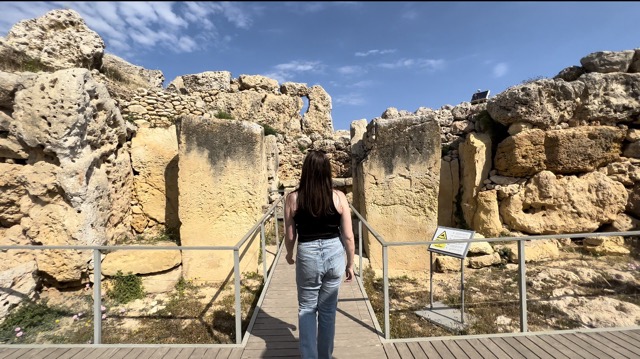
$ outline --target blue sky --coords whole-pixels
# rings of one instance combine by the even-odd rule
[[[1,2],[0,35],[5,36],[12,25],[21,20],[39,17],[51,9],[72,8],[81,14],[89,26],[105,40],[106,50],[144,68],[161,70],[165,76],[165,86],[177,76],[208,71],[230,71],[233,78],[243,74],[268,76],[281,82],[290,81],[322,86],[332,96],[334,129],[349,129],[351,121],[364,118],[369,120],[380,116],[388,106],[413,112],[420,107],[438,108],[468,101],[477,89],[490,90],[492,96],[531,78],[554,76],[565,67],[579,64],[582,57],[597,51],[617,51],[639,48],[640,2],[395,2],[24,2]]]

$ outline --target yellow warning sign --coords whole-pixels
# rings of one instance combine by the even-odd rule
[[[435,240],[438,241],[445,241],[447,240],[447,236],[446,231],[444,231],[439,235],[437,236]],[[446,246],[445,242],[440,244],[433,244],[433,247],[441,249],[444,249]]]

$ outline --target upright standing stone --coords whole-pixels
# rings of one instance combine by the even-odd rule
[[[409,242],[430,240],[437,226],[438,194],[439,190],[441,145],[439,125],[422,117],[409,116],[391,119],[374,119],[367,127],[364,146],[368,153],[359,165],[362,176],[357,179],[361,182],[357,187],[363,200],[363,214],[371,226],[388,242]],[[389,251],[389,269],[418,270],[428,269],[428,254],[426,246],[392,247]],[[369,235],[365,237],[365,247],[372,265],[376,268],[382,268],[382,248],[376,239]]]
[[[177,123],[177,129],[179,153],[179,168],[178,177],[180,230],[182,246],[235,246],[262,216],[262,206],[266,204],[268,192],[265,148],[263,130],[259,124],[233,120],[204,119],[200,117],[187,116],[179,119]],[[183,254],[183,274],[186,279],[210,281],[223,281],[233,270],[233,251],[195,251],[185,250]],[[241,260],[241,272],[257,270],[258,237]]]

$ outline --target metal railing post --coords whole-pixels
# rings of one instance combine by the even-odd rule
[[[388,271],[389,273],[388,262],[388,247],[385,245],[383,245],[383,274],[384,296],[384,310],[385,332],[385,339],[390,340],[390,321],[389,284]]]
[[[234,249],[234,278],[235,300],[235,314],[236,336],[236,344],[242,344],[242,329],[241,324],[242,316],[241,307],[240,284],[240,270],[239,249]]]
[[[362,248],[363,244],[362,239],[362,222],[360,219],[358,222],[358,237],[359,259],[359,276],[362,280]]]
[[[526,289],[526,276],[525,253],[525,245],[524,240],[519,240],[518,243],[519,272],[520,311],[520,326],[521,332],[528,332],[527,323],[527,307],[526,296],[527,298]]]
[[[274,215],[275,229],[275,233],[276,249],[279,248],[279,222],[277,210],[277,205],[275,209],[274,207]]]
[[[266,248],[265,227],[265,225],[263,221],[261,224],[261,249],[262,253],[263,271],[263,284],[266,284],[267,274],[267,267]]]
[[[102,304],[101,297],[101,255],[99,250],[95,249],[93,250],[94,270],[94,285],[93,289],[94,299],[93,307],[94,327],[94,337],[93,344],[101,344],[102,313],[101,308]]]

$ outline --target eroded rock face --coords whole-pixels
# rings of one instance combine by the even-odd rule
[[[582,58],[580,62],[586,71],[591,72],[607,73],[616,72],[627,72],[632,61],[635,51],[633,50],[627,50],[618,52],[606,51],[594,52]]]
[[[596,122],[609,125],[635,118],[640,114],[640,89],[637,85],[640,80],[640,74],[630,73],[586,73],[574,82],[567,82],[561,79],[551,80],[545,79],[513,87],[499,94],[487,102],[487,109],[492,118],[506,126],[516,122],[530,123],[535,127],[546,129],[561,123],[578,124]]]
[[[476,209],[477,195],[481,188],[484,179],[488,178],[490,170],[492,166],[491,149],[491,137],[487,134],[474,133],[467,136],[465,142],[460,145],[460,159],[462,170],[462,176],[461,180],[462,190],[462,199],[461,203],[464,219],[467,224],[472,228]]]
[[[581,173],[593,171],[599,167],[620,160],[622,142],[626,135],[626,131],[617,127],[607,126],[587,126],[558,130],[543,131],[536,129],[525,131],[509,137],[498,145],[495,161],[495,167],[501,175],[516,177],[530,176],[543,170],[548,170],[558,174],[564,174]]]
[[[95,32],[87,27],[86,23],[76,11],[69,9],[64,10],[53,10],[39,18],[21,21],[12,27],[4,40],[4,46],[12,49],[13,54],[20,54],[31,60],[35,61],[52,70],[75,68],[94,69],[100,68],[105,46],[101,37]]]
[[[439,125],[434,121],[428,121],[424,118],[414,116],[388,120],[375,118],[367,127],[364,146],[367,151],[366,157],[361,163],[363,178],[358,178],[361,190],[359,202],[369,223],[386,241],[397,242],[423,240],[432,236],[437,226],[437,214],[440,173],[440,148]],[[409,270],[422,270],[428,261],[427,251],[416,250],[416,248],[391,248],[389,262],[391,267]],[[366,249],[372,264],[381,269],[381,245],[370,235],[366,241]]]
[[[180,265],[181,261],[181,255],[179,250],[117,250],[110,253],[105,256],[102,262],[102,273],[106,276],[115,276],[119,271],[124,275],[131,273],[134,274],[151,274],[163,272],[174,268]],[[153,245],[160,247],[177,247],[174,242],[160,241]]]
[[[49,73],[42,73],[17,86],[14,94],[11,118],[0,123],[0,129],[20,147],[21,160],[0,164],[7,169],[2,173],[9,175],[0,178],[0,187],[7,188],[8,200],[0,203],[0,224],[4,227],[19,225],[31,243],[51,245],[105,244],[129,233],[130,180],[131,174],[129,155],[125,148],[126,128],[119,111],[104,86],[94,81],[89,71],[84,69],[70,69]],[[35,254],[39,271],[48,275],[56,282],[78,281],[87,268],[92,253],[81,251],[51,251],[46,253],[40,251]]]
[[[501,203],[500,212],[504,221],[510,228],[530,234],[547,234],[589,232],[598,229],[602,224],[614,221],[619,213],[623,212],[627,201],[627,193],[623,185],[610,179],[604,174],[597,172],[589,173],[580,177],[570,176],[558,178],[552,172],[542,171],[531,178],[523,190],[506,199]]]
[[[170,83],[166,88],[170,91],[176,91],[183,94],[188,94],[197,92],[220,91],[226,91],[230,90],[231,77],[231,73],[227,71],[207,71],[202,73],[179,76]]]
[[[331,115],[332,104],[330,95],[320,86],[315,85],[310,88],[308,97],[309,99],[309,107],[302,119],[302,129],[305,134],[309,134],[315,132],[322,134],[333,134],[333,127]]]
[[[116,77],[122,77],[122,80],[127,82],[131,86],[142,87],[148,89],[162,89],[165,78],[161,70],[149,70],[140,66],[134,65],[117,56],[110,54],[104,54],[102,61],[102,65],[101,72]]]

